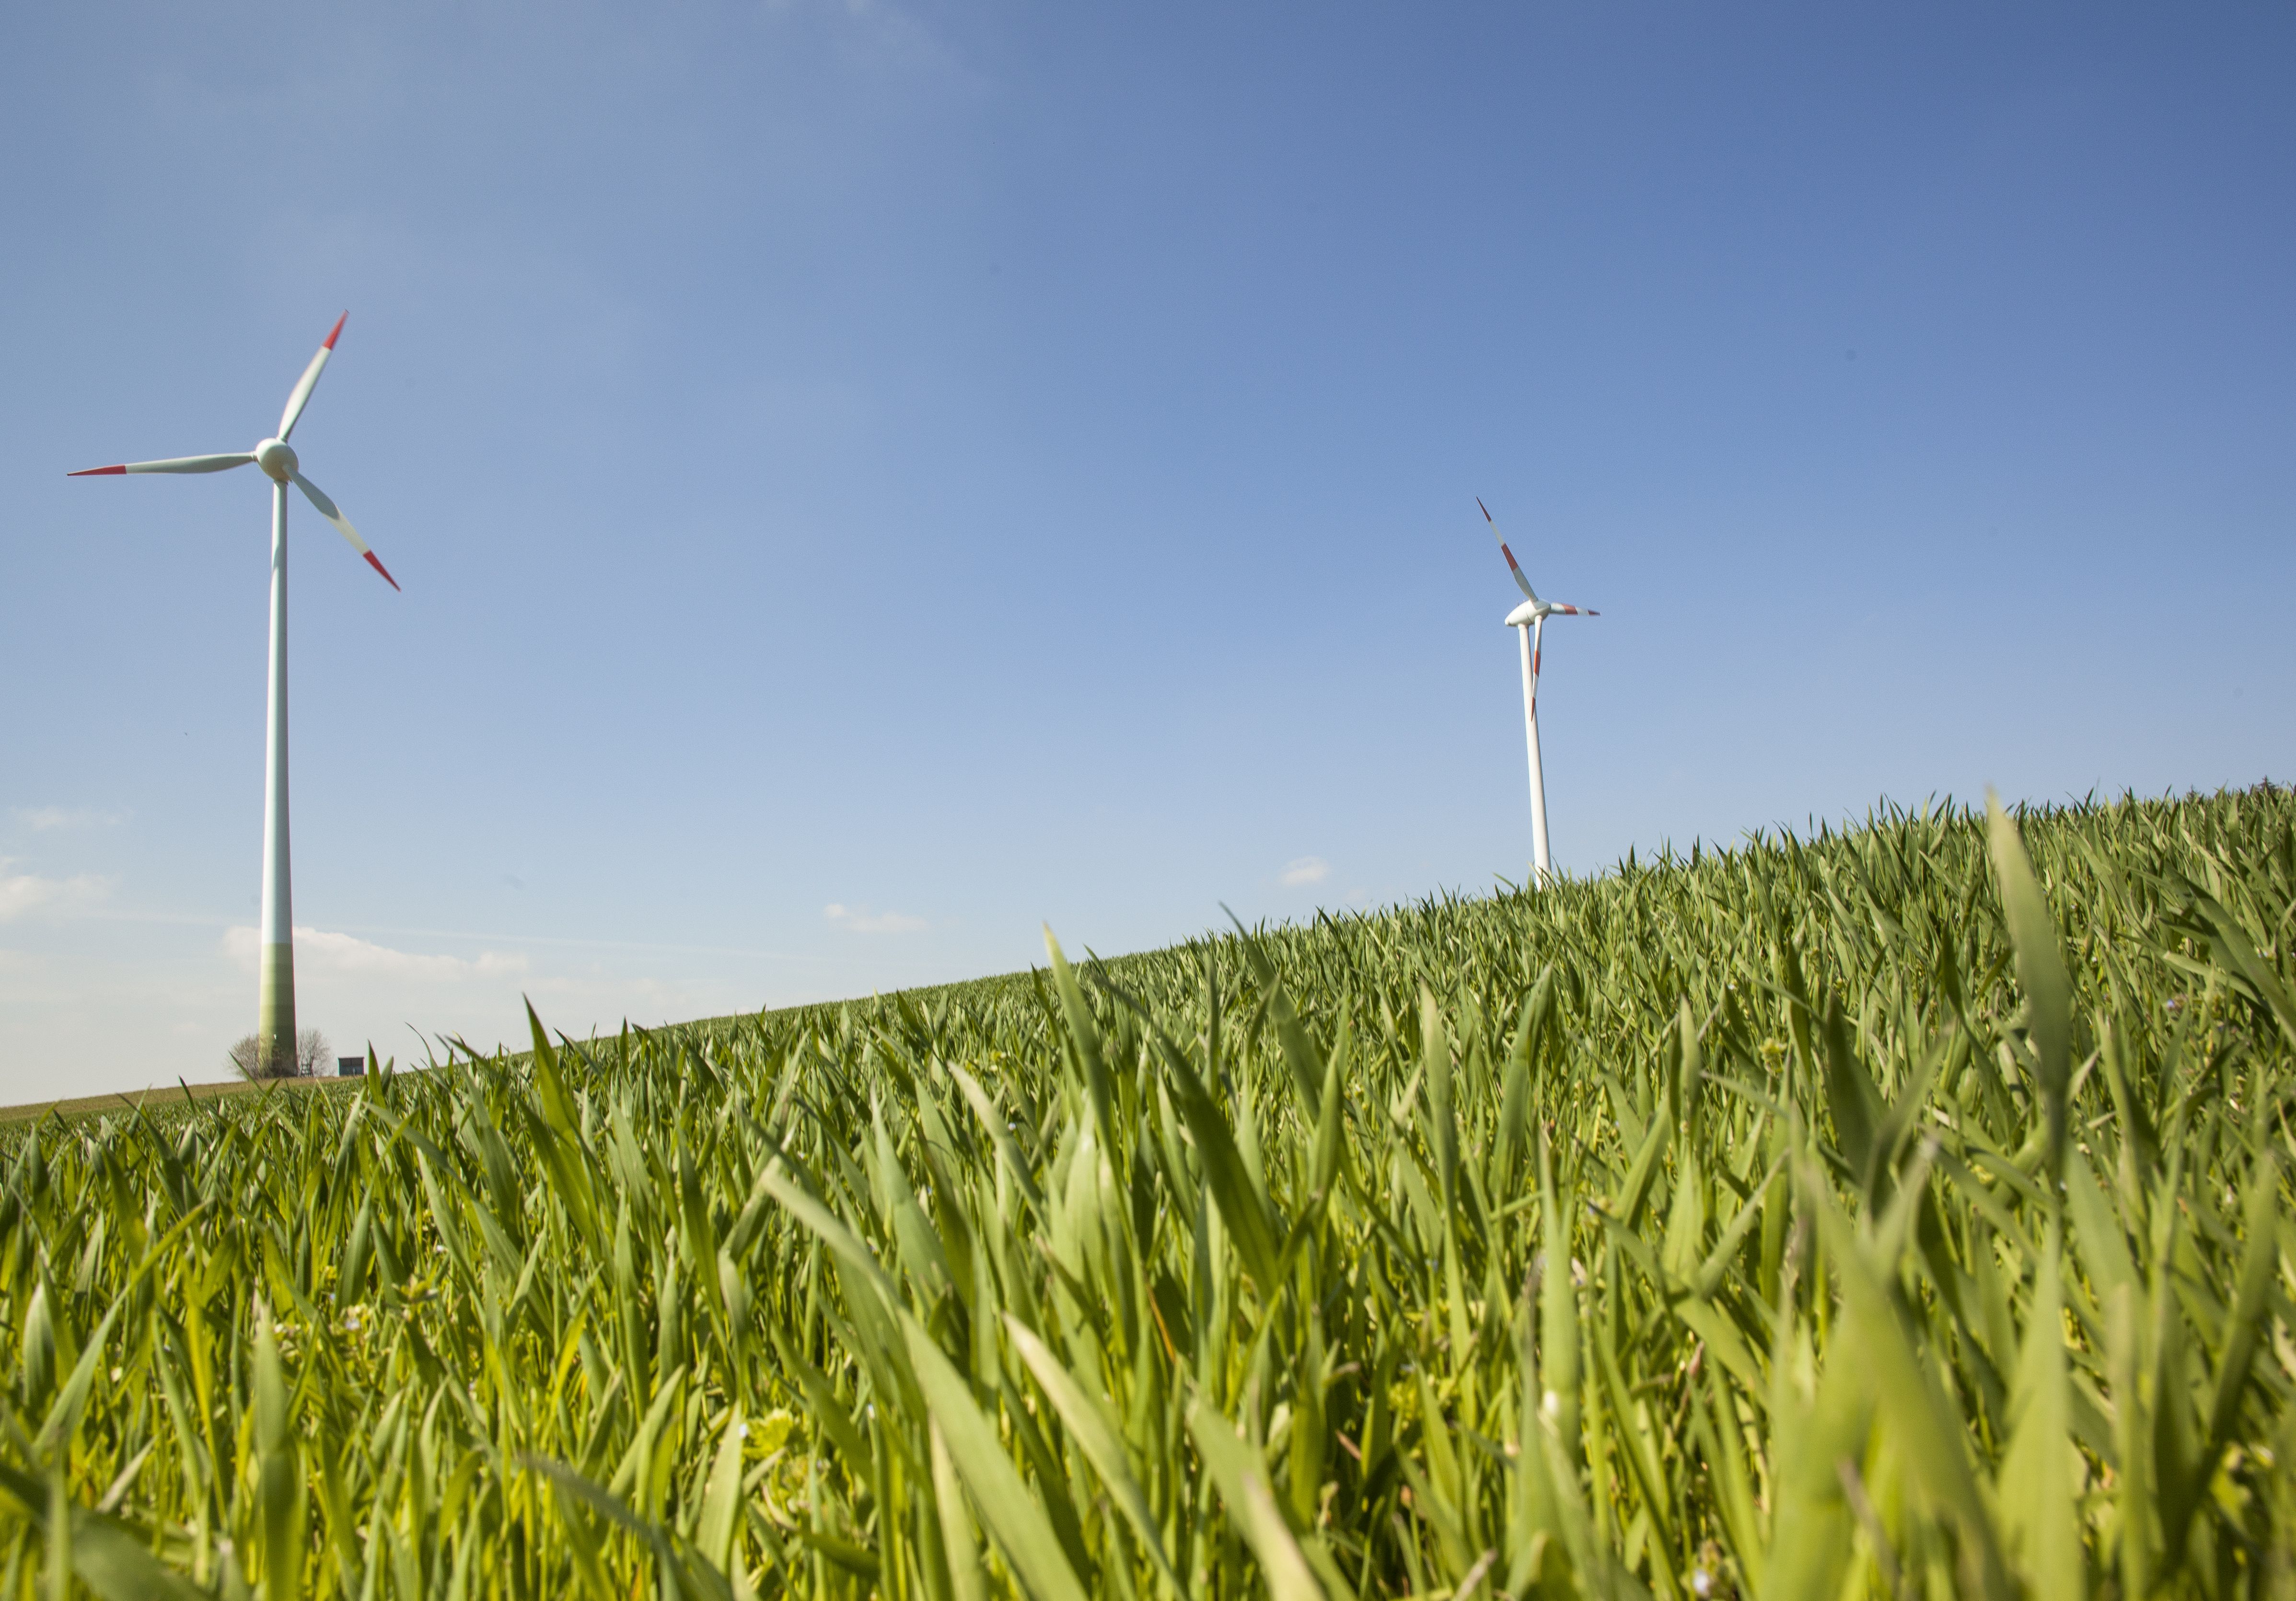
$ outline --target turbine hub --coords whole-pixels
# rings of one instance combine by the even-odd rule
[[[299,459],[290,445],[283,439],[273,438],[260,441],[254,452],[256,463],[270,478],[283,484],[289,481],[299,467]]]

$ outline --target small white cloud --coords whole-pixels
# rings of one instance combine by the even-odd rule
[[[1298,858],[1288,864],[1280,875],[1280,882],[1283,886],[1296,887],[1312,884],[1322,882],[1330,873],[1330,864],[1323,858],[1310,856]]]
[[[111,881],[92,875],[55,878],[29,874],[9,874],[10,858],[0,858],[0,924],[37,913],[70,915],[102,899],[108,892]]]
[[[340,974],[437,981],[499,978],[524,974],[529,966],[526,956],[518,953],[483,952],[474,958],[405,952],[338,932],[299,926],[293,932],[297,963],[308,969]],[[225,945],[227,954],[247,972],[256,972],[260,950],[259,930],[240,925],[226,932]]]
[[[894,911],[872,914],[866,907],[849,907],[840,903],[830,903],[824,909],[824,915],[832,923],[851,932],[865,933],[903,933],[921,931],[929,926],[923,918]]]
[[[114,825],[125,819],[125,812],[107,812],[87,808],[49,807],[13,809],[12,816],[20,825],[36,832]]]

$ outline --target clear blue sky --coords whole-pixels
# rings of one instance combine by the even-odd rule
[[[980,5],[768,4],[13,7],[0,22],[0,1101],[207,1078],[254,1018],[267,527],[259,477],[66,480],[70,468],[253,445],[338,311],[351,320],[295,443],[406,587],[394,595],[298,501],[292,571],[295,911],[303,1022],[404,1058],[422,1030],[518,1039],[521,992],[575,1032],[1008,970],[1041,957],[1038,924],[1109,953],[1249,920],[1521,878],[1529,844],[1508,581],[1472,499],[1487,499],[1542,590],[1604,613],[1551,629],[1542,706],[1557,858],[1582,874],[1639,850],[1944,794],[2046,798],[2296,778],[2296,12],[2283,5]]]

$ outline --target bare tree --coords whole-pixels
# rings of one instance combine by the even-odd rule
[[[316,1029],[304,1029],[298,1033],[293,1061],[279,1062],[267,1059],[261,1037],[249,1033],[233,1045],[228,1054],[233,1068],[243,1078],[251,1081],[280,1078],[316,1076],[330,1055],[331,1047],[325,1037]]]
[[[231,1047],[228,1055],[233,1068],[242,1078],[253,1081],[272,1078],[288,1076],[266,1059],[262,1038],[251,1033],[242,1037]]]

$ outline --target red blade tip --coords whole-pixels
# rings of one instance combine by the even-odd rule
[[[363,553],[367,562],[391,585],[395,591],[404,592],[396,581],[371,551]]]
[[[127,470],[124,464],[69,472],[67,476],[117,475],[125,473]]]
[[[1487,521],[1494,521],[1488,511],[1488,509],[1480,501],[1479,497],[1477,497],[1477,503],[1479,507],[1486,517]]]
[[[347,319],[348,314],[347,309],[339,318],[323,342],[323,349],[329,350],[332,349]]]

